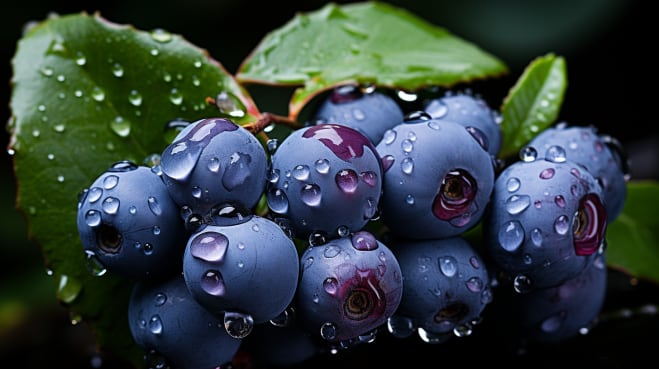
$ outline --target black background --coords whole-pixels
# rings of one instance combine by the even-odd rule
[[[547,52],[554,52],[566,58],[569,82],[560,119],[577,125],[594,125],[622,142],[632,162],[632,180],[659,179],[656,88],[656,39],[650,2],[637,0],[519,1],[462,0],[457,1],[392,1],[431,22],[445,27],[458,36],[471,41],[502,59],[511,69],[510,77],[479,87],[490,101],[499,102],[530,60]],[[652,348],[659,338],[659,322],[654,311],[639,309],[647,304],[652,307],[659,303],[659,289],[652,283],[631,278],[611,269],[608,292],[601,323],[588,334],[556,346],[532,346],[524,348],[506,340],[506,326],[486,319],[472,336],[441,345],[426,345],[414,340],[393,340],[385,336],[374,343],[337,355],[320,355],[299,367],[373,367],[394,362],[424,362],[430,367],[444,366],[449,363],[498,362],[505,366],[551,367],[563,363],[617,368],[639,362],[649,367],[659,363]],[[268,31],[283,25],[298,12],[319,9],[324,1],[265,2],[192,0],[180,1],[161,0],[100,2],[31,0],[24,2],[4,2],[0,7],[1,72],[5,83],[1,90],[0,119],[9,119],[11,60],[24,25],[29,21],[45,19],[50,13],[98,12],[112,22],[132,24],[139,29],[163,28],[182,35],[191,42],[206,49],[232,73]],[[46,276],[38,246],[30,241],[24,220],[15,207],[15,183],[10,156],[3,152],[0,167],[2,238],[0,249],[0,367],[7,367],[11,361],[21,368],[53,367],[98,368],[122,367],[116,359],[98,354],[91,334],[85,324],[72,325],[67,310],[54,299],[55,283]],[[9,143],[9,135],[3,130],[3,142]]]

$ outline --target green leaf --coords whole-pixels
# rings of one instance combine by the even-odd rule
[[[173,136],[165,128],[168,122],[178,118],[189,121],[211,116],[231,116],[238,124],[253,121],[258,113],[251,99],[224,69],[203,50],[192,45],[179,36],[158,29],[151,32],[139,31],[130,26],[110,23],[99,16],[82,13],[48,19],[31,28],[20,40],[12,62],[13,72],[11,102],[12,116],[8,124],[17,182],[17,206],[27,217],[29,235],[41,246],[46,264],[53,272],[58,284],[57,298],[70,306],[73,316],[88,322],[96,331],[101,346],[141,361],[129,335],[126,307],[131,283],[111,276],[95,277],[87,270],[76,226],[78,194],[114,162],[127,159],[142,164],[148,155],[161,153]],[[228,110],[221,111],[206,99],[213,99],[221,92],[226,93]]]
[[[459,83],[501,75],[507,72],[507,67],[498,59],[470,43],[404,10],[380,2],[364,2],[344,5],[330,3],[318,10],[307,13],[299,13],[285,25],[269,33],[243,62],[236,76],[240,82],[278,85],[303,86],[296,90],[289,106],[290,117],[296,118],[306,101],[320,92],[340,83],[355,82],[412,91],[429,86],[451,86]]]
[[[623,271],[632,276],[649,280],[655,283],[659,283],[659,236],[659,181],[630,181],[628,185],[628,190],[623,211],[607,228],[607,264],[612,267]]]
[[[530,63],[505,98],[501,108],[503,137],[502,147],[500,151],[500,156],[505,158],[515,154],[536,135],[550,125],[554,123],[560,111],[567,85],[566,64],[564,59],[551,53],[537,58]]]

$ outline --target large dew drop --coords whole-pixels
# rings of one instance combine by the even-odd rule
[[[190,251],[191,255],[199,259],[210,262],[218,262],[222,261],[228,247],[229,241],[225,235],[215,232],[207,232],[198,235],[193,238],[190,244]]]

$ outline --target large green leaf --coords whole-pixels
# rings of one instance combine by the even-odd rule
[[[41,245],[46,263],[59,283],[57,295],[62,302],[69,305],[76,318],[88,321],[97,332],[101,346],[134,358],[138,357],[128,331],[126,311],[130,283],[111,276],[95,277],[87,270],[76,226],[78,194],[114,162],[127,159],[141,164],[148,155],[161,153],[171,137],[165,128],[168,122],[178,118],[189,121],[211,116],[229,116],[239,123],[253,121],[258,113],[251,99],[218,62],[209,57],[206,51],[193,46],[181,37],[162,30],[140,31],[130,26],[110,23],[100,16],[81,13],[47,19],[31,29],[20,40],[12,63],[13,71],[11,103],[12,117],[8,125],[11,136],[10,149],[13,153],[18,186],[17,206],[26,216],[31,237]],[[221,91],[228,97],[223,102],[235,104],[220,112],[216,104],[210,103]]]
[[[290,116],[295,118],[305,103],[316,94],[339,83],[356,82],[413,91],[426,86],[450,86],[463,82],[491,77],[507,73],[507,67],[498,59],[472,44],[404,10],[380,2],[366,2],[341,5],[330,3],[318,10],[307,13],[299,13],[285,25],[269,33],[243,63],[235,77],[240,81],[246,83],[293,85],[303,85],[293,95],[289,108]]]
[[[659,182],[653,181],[630,181],[628,185],[628,191],[623,211],[607,228],[607,262],[609,266],[619,269],[632,276],[649,280],[659,284]]]
[[[550,53],[532,61],[526,68],[506,97],[501,107],[503,140],[499,156],[506,158],[517,153],[521,147],[530,141],[533,137],[553,123],[554,123],[560,111],[567,86],[566,66],[564,58]]]

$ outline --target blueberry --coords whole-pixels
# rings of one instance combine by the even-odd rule
[[[275,217],[285,218],[295,237],[306,238],[315,233],[322,233],[332,237],[360,230],[376,215],[382,188],[382,176],[380,159],[373,145],[365,136],[355,129],[337,124],[320,124],[296,130],[286,137],[272,154],[268,186],[266,192],[268,205]]]
[[[230,327],[230,334],[239,337],[249,334],[253,325],[274,319],[284,312],[293,299],[297,285],[299,272],[299,260],[297,250],[293,242],[275,222],[253,214],[233,224],[204,224],[190,236],[183,257],[183,275],[193,297],[204,307],[215,314],[223,314],[234,321]]]
[[[491,108],[483,98],[468,91],[462,92],[457,92],[451,91],[441,97],[435,98],[428,101],[424,104],[424,110],[434,119],[452,121],[459,123],[469,130],[489,153],[496,157],[501,149],[503,134],[501,128],[501,117],[499,112]]]
[[[605,254],[601,254],[581,273],[557,286],[534,290],[526,294],[514,294],[507,305],[506,321],[511,322],[516,334],[523,339],[543,343],[560,343],[587,332],[596,325],[606,296],[607,284],[607,272],[605,258]]]
[[[337,343],[347,347],[360,342],[361,337],[371,337],[376,329],[385,323],[398,307],[402,296],[403,284],[400,267],[391,250],[368,231],[358,231],[351,235],[333,239],[322,245],[308,247],[301,256],[300,267],[300,279],[295,299],[295,304],[301,324],[310,332],[330,343]]]
[[[511,164],[497,177],[490,205],[483,221],[484,238],[486,251],[499,268],[515,280],[515,288],[522,292],[537,288],[556,286],[578,275],[604,250],[607,216],[602,199],[602,189],[596,179],[580,164],[570,161],[552,161],[543,158],[530,161],[518,161]]]
[[[555,126],[548,128],[540,133],[527,144],[536,150],[539,156],[558,158],[566,158],[583,165],[598,179],[603,189],[602,199],[607,210],[609,221],[613,221],[621,213],[626,197],[626,183],[629,178],[627,158],[619,142],[612,137],[600,134],[594,126],[569,126],[564,121]]]
[[[424,113],[410,115],[406,121],[387,131],[376,147],[382,159],[384,169],[383,192],[380,200],[382,221],[398,236],[419,239],[429,239],[449,237],[461,234],[474,226],[479,222],[491,195],[495,176],[493,158],[462,125],[451,121],[441,121],[432,119]]]
[[[475,324],[480,322],[483,311],[492,300],[493,296],[488,269],[484,261],[473,246],[465,239],[459,236],[430,240],[401,240],[388,242],[400,265],[403,276],[403,294],[400,305],[394,316],[389,321],[388,328],[394,336],[406,336],[417,330],[421,338],[428,342],[443,341],[454,335],[461,337],[471,334]]]
[[[130,331],[135,343],[145,350],[147,365],[151,368],[165,368],[169,362],[179,369],[215,368],[230,362],[240,347],[242,340],[227,335],[222,317],[211,313],[197,303],[190,294],[181,274],[177,274],[165,280],[151,281],[139,281],[133,288],[128,305],[128,319]]]
[[[182,209],[186,217],[192,215],[203,216],[216,205],[226,202],[242,203],[247,208],[254,207],[262,195],[266,183],[267,157],[265,149],[258,139],[246,129],[225,118],[207,118],[194,122],[180,132],[171,144],[166,147],[162,154],[160,165],[163,179],[173,199]]]
[[[98,274],[107,271],[125,277],[138,279],[172,274],[180,269],[180,262],[186,240],[185,230],[178,215],[178,208],[171,198],[161,178],[148,167],[137,165],[129,161],[119,161],[95,179],[88,188],[84,190],[78,205],[77,216],[77,228],[89,265],[93,267],[92,271]]]
[[[331,93],[322,102],[312,116],[311,122],[315,124],[336,123],[348,126],[361,132],[374,144],[380,141],[384,132],[402,121],[404,116],[402,109],[393,98],[385,93],[374,90],[368,92],[356,85],[343,85],[333,89]]]

